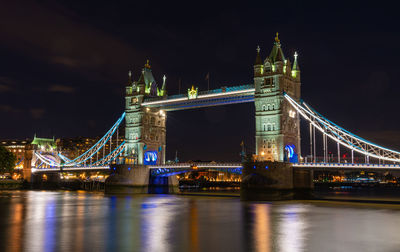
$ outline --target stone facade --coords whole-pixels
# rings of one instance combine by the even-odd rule
[[[300,120],[299,115],[284,98],[283,94],[286,93],[296,100],[300,100],[300,70],[297,61],[297,54],[295,54],[293,68],[290,60],[285,58],[282,50],[280,41],[277,35],[270,55],[262,62],[259,48],[257,48],[257,56],[254,68],[255,100],[256,134],[256,154],[259,160],[282,161],[295,161],[296,157],[300,157]],[[293,151],[293,155],[289,153],[291,147]]]
[[[145,98],[156,96],[165,96],[165,76],[163,79],[164,81],[162,89],[158,89],[151,71],[150,65],[147,63],[143,69],[140,77],[137,82],[131,80],[131,76],[130,76],[128,85],[126,88],[126,117],[125,136],[127,149],[126,147],[125,155],[127,158],[127,163],[134,163],[140,165],[145,164],[144,156],[147,151],[157,153],[157,164],[165,164],[166,138],[166,112],[157,108],[146,108],[141,105]]]

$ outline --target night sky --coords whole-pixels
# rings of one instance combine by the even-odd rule
[[[279,32],[284,54],[293,61],[293,52],[298,51],[301,72],[302,98],[330,120],[359,135],[385,146],[400,149],[399,105],[400,83],[398,75],[400,70],[400,23],[397,6],[376,5],[330,2],[322,1],[306,4],[301,1],[282,1],[220,5],[189,1],[175,5],[167,1],[157,3],[150,1],[119,3],[111,1],[9,1],[1,3],[0,16],[0,138],[32,138],[35,133],[42,137],[100,136],[104,134],[124,110],[124,93],[128,78],[128,70],[132,70],[136,81],[146,60],[149,59],[156,80],[161,83],[163,74],[167,75],[167,89],[170,95],[178,93],[178,79],[182,78],[182,91],[194,84],[201,90],[207,89],[206,75],[209,71],[211,88],[248,84],[252,83],[256,47],[260,44],[263,60],[269,53],[273,44],[275,33]],[[245,141],[249,152],[254,151],[254,104],[249,103],[168,113],[167,134],[167,159],[173,159],[177,148],[180,160],[238,160],[241,140]]]

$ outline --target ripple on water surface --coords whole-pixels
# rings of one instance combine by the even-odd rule
[[[319,204],[293,201],[272,203],[256,202],[242,202],[237,198],[189,197],[166,195],[105,196],[101,194],[78,192],[23,191],[25,192],[0,192],[0,251],[164,251],[342,251],[399,251],[400,243],[398,236],[400,232],[400,211],[395,209],[386,209],[381,207],[352,204]]]

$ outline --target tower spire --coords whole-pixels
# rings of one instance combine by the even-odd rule
[[[294,54],[294,59],[293,70],[299,71],[300,70],[298,65],[297,56],[298,58],[297,50]]]
[[[258,45],[256,50],[257,52],[255,63],[254,65],[262,65],[262,62],[260,54],[260,48]]]
[[[164,73],[163,77],[163,81],[162,90],[165,90],[166,88],[166,77]]]
[[[128,85],[132,84],[132,73],[130,69],[128,72]]]
[[[281,48],[281,45],[279,37],[279,33],[277,32],[275,37],[275,41],[271,52],[269,56],[269,59],[272,64],[275,64],[275,62],[283,62],[285,61],[285,57]]]
[[[298,80],[300,80],[300,69],[298,63],[298,59],[297,61],[298,56],[297,52],[295,52],[294,57],[294,61],[292,71],[291,70],[292,77]]]

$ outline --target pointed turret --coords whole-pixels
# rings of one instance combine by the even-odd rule
[[[285,60],[285,57],[281,48],[281,45],[279,37],[278,38],[279,34],[277,31],[276,35],[274,45],[269,56],[269,59],[272,65],[272,69],[274,73],[274,71],[282,72]]]
[[[166,94],[166,77],[167,76],[163,75],[163,84],[161,90],[157,88],[157,96],[165,96]]]
[[[143,94],[145,93],[145,89],[146,85],[144,79],[144,69],[143,69],[139,78],[136,84],[138,88],[138,93]]]
[[[299,67],[297,58],[298,56],[297,52],[295,52],[294,57],[294,62],[293,67],[291,73],[292,73],[292,77],[296,79],[297,80],[301,79],[300,78],[300,69]]]
[[[128,74],[128,86],[132,84],[133,80],[132,82],[132,73],[129,69]]]
[[[297,59],[298,55],[296,51],[294,55],[294,59],[293,70],[300,71],[300,69],[298,65],[298,60]]]
[[[262,76],[264,71],[264,69],[261,58],[260,53],[260,48],[258,45],[256,50],[257,52],[255,63],[254,66],[254,76],[257,77]]]
[[[260,48],[258,45],[256,50],[257,52],[256,59],[254,65],[262,65],[262,62],[260,54]]]
[[[167,76],[163,75],[163,81],[162,90],[165,90],[166,88],[166,77]]]

